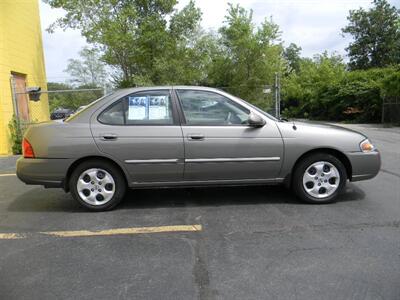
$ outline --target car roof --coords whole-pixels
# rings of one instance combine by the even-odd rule
[[[201,86],[197,86],[179,85],[173,86],[169,85],[171,86],[154,86],[136,87],[120,89],[115,90],[121,93],[131,93],[140,91],[153,90],[172,89],[185,89],[196,90],[215,91],[221,91],[220,89],[209,87]]]
[[[111,102],[119,98],[124,97],[130,94],[139,92],[148,91],[172,89],[179,90],[185,89],[186,90],[195,90],[212,91],[228,95],[228,94],[221,90],[215,88],[200,86],[189,86],[181,85],[173,86],[159,86],[137,87],[127,88],[114,90],[113,92],[97,100],[93,105],[89,105],[89,109],[87,110],[83,109],[71,119],[67,120],[69,122],[76,122],[87,121],[90,117],[93,111],[95,111],[99,108],[106,104]]]

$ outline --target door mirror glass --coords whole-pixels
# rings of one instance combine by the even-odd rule
[[[254,127],[262,127],[266,124],[265,120],[258,115],[252,112],[251,112],[248,117],[248,122],[249,126]]]

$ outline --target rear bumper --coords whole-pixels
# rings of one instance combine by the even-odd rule
[[[63,187],[65,177],[69,166],[71,165],[72,161],[71,159],[41,159],[37,158],[33,159],[25,158],[18,158],[16,166],[16,174],[19,179],[25,183],[31,185],[42,185],[48,188],[53,187]]]
[[[376,176],[379,172],[381,165],[381,159],[379,151],[375,151],[370,153],[357,152],[347,153],[349,159],[352,167],[352,176],[351,181],[357,181],[370,179]]]

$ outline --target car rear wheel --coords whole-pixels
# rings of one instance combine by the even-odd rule
[[[321,204],[334,202],[346,184],[347,178],[346,170],[342,162],[334,156],[329,154],[319,153],[307,157],[297,165],[293,175],[293,184],[292,186],[295,193],[299,198],[308,203],[317,203]]]
[[[76,200],[83,206],[88,209],[94,211],[105,211],[114,208],[124,197],[126,189],[125,179],[119,170],[112,164],[108,162],[99,160],[88,160],[90,161],[85,161],[77,166],[71,175],[69,184],[71,193]]]

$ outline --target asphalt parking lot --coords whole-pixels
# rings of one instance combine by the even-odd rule
[[[15,158],[0,158],[0,299],[400,299],[400,129],[350,125],[369,136],[381,151],[383,161],[381,173],[374,179],[363,182],[349,183],[339,202],[331,205],[308,205],[300,203],[290,192],[280,187],[252,187],[144,190],[130,191],[123,203],[114,211],[103,213],[89,213],[79,207],[69,195],[60,190],[25,185],[13,175]]]

